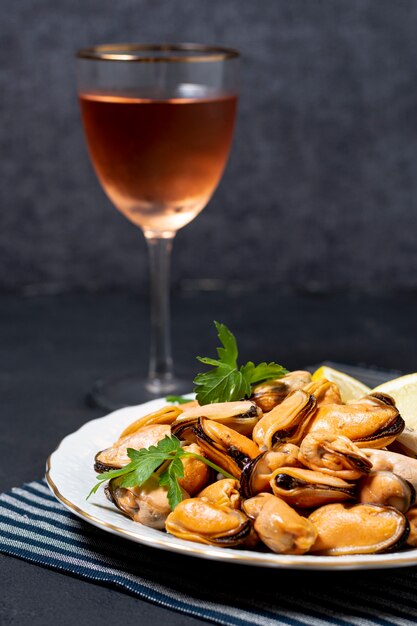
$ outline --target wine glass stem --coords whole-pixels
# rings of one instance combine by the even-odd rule
[[[149,252],[150,280],[151,314],[150,359],[147,386],[149,391],[163,394],[170,390],[173,378],[173,362],[171,350],[170,321],[170,261],[173,242],[175,232],[156,236],[153,232],[144,232]]]

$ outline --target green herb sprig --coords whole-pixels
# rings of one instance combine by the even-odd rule
[[[251,395],[251,385],[270,379],[284,376],[289,371],[274,362],[267,363],[263,362],[256,366],[251,360],[239,367],[237,363],[238,351],[236,340],[232,332],[225,325],[215,321],[214,324],[223,347],[217,347],[218,359],[207,357],[196,357],[200,362],[214,367],[208,371],[198,374],[194,380],[196,397],[200,405],[204,405],[212,403],[240,400]]]
[[[165,400],[170,403],[175,403],[180,405],[182,404],[189,403],[191,400],[182,396],[174,395],[169,395],[167,396],[166,396]]]
[[[127,452],[131,462],[121,469],[107,471],[96,476],[97,482],[88,494],[87,499],[98,490],[103,483],[114,478],[121,478],[120,486],[126,488],[141,486],[153,475],[157,477],[159,485],[168,487],[167,497],[172,511],[182,499],[181,489],[178,480],[184,476],[184,467],[181,459],[187,458],[196,458],[228,478],[235,478],[230,474],[201,455],[183,450],[179,439],[173,435],[167,436],[154,446],[137,450],[128,447]]]

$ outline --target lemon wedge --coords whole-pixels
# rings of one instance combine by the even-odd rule
[[[370,392],[370,388],[368,387],[360,381],[340,371],[324,365],[317,369],[312,375],[312,380],[317,381],[324,378],[337,384],[339,388],[342,400],[344,402],[356,400],[362,397]]]
[[[376,387],[372,392],[379,392],[386,393],[394,399],[400,414],[403,418],[407,427],[413,430],[417,430],[417,373],[412,373],[386,382]]]

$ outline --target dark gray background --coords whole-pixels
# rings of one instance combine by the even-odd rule
[[[232,280],[238,285],[265,283],[312,291],[344,289],[359,290],[417,288],[417,2],[408,0],[131,0],[21,0],[1,6],[0,128],[0,288],[29,293],[83,289],[144,288],[146,283],[146,249],[140,233],[112,208],[97,183],[86,154],[75,95],[74,51],[81,46],[112,41],[193,41],[228,44],[243,52],[243,84],[239,118],[232,156],[222,184],[207,209],[177,236],[174,259],[174,281],[186,287],[201,286],[201,279]]]

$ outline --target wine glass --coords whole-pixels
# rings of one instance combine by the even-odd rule
[[[194,44],[109,44],[80,50],[77,55],[78,91],[82,117],[90,158],[102,187],[116,208],[142,230],[148,244],[150,267],[151,313],[150,357],[148,376],[144,381],[134,377],[97,383],[90,397],[100,408],[113,409],[137,403],[161,395],[182,393],[190,390],[190,383],[175,378],[171,351],[169,299],[169,265],[173,240],[177,231],[195,218],[207,204],[220,180],[227,161],[231,145],[237,106],[239,53],[232,49]]]

